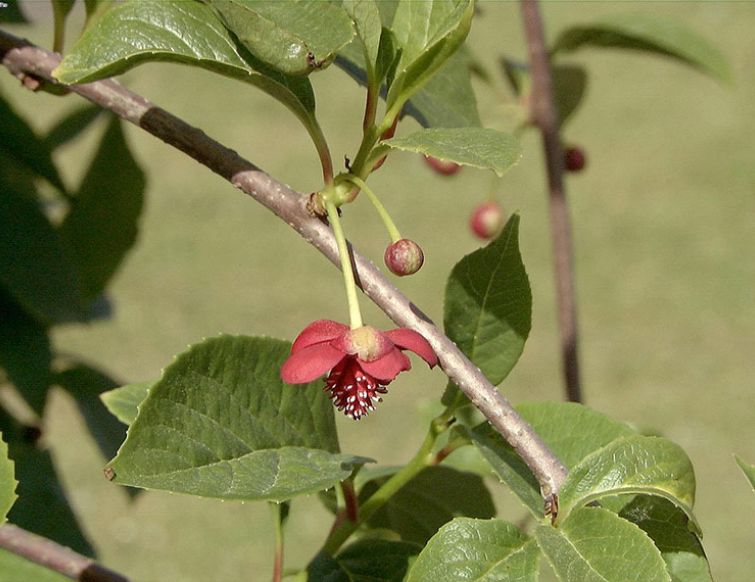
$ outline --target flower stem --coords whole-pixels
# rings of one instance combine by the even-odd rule
[[[423,469],[435,463],[435,456],[433,450],[440,435],[448,429],[450,417],[448,409],[433,420],[422,444],[417,452],[407,465],[394,474],[359,508],[358,521],[343,521],[338,528],[333,530],[323,546],[322,551],[327,554],[333,556],[352,534],[384,505],[394,494],[419,473]]]
[[[389,234],[393,243],[403,239],[398,229],[379,199],[361,178],[353,175],[349,175],[345,178],[361,189],[368,197],[380,216]]]
[[[356,290],[356,285],[352,268],[350,255],[347,243],[342,228],[337,208],[331,200],[325,199],[325,205],[329,221],[337,244],[341,265],[349,311],[351,329],[356,329],[362,327],[363,323]]]
[[[283,575],[283,554],[284,548],[283,527],[288,515],[289,508],[287,503],[276,503],[272,502],[268,504],[271,509],[274,523],[275,537],[275,544],[274,565],[272,582],[281,582]]]

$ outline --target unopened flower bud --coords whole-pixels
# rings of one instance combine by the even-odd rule
[[[575,146],[567,147],[564,153],[564,165],[566,170],[570,172],[579,172],[585,167],[586,161],[586,157],[583,149]]]
[[[430,156],[425,155],[424,158],[426,162],[436,173],[447,176],[455,174],[461,169],[461,166],[451,161],[443,160]]]
[[[406,239],[402,239],[387,246],[384,256],[384,260],[386,265],[393,274],[400,276],[404,276],[414,274],[422,267],[424,260],[424,255],[420,246],[412,240]]]

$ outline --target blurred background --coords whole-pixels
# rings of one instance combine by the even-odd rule
[[[588,160],[584,173],[566,177],[573,218],[584,393],[588,406],[678,442],[692,458],[698,479],[697,512],[715,579],[748,582],[755,568],[755,497],[735,464],[733,453],[755,463],[755,142],[755,4],[739,2],[549,2],[542,7],[549,39],[571,24],[588,22],[606,14],[635,11],[680,21],[712,41],[728,57],[735,83],[727,87],[670,60],[622,51],[583,50],[568,59],[589,69],[588,95],[563,136],[584,148]],[[124,383],[154,379],[186,346],[221,332],[292,339],[310,320],[348,318],[339,273],[280,220],[201,166],[136,128],[128,127],[127,138],[148,177],[147,201],[138,242],[110,287],[115,315],[107,321],[56,328],[55,347],[97,364]],[[104,461],[88,434],[73,401],[60,391],[53,394],[45,436],[83,527],[105,564],[141,582],[167,581],[267,580],[272,568],[273,527],[266,504],[233,504],[149,491],[133,499],[102,476]],[[315,151],[302,128],[283,106],[252,88],[206,72],[173,65],[145,65],[125,75],[121,82],[236,150],[280,180],[305,193],[320,188],[321,176]],[[401,288],[437,322],[441,322],[444,280],[459,258],[481,246],[468,229],[467,216],[491,189],[491,175],[467,168],[449,179],[432,173],[419,156],[397,153],[370,181],[404,234],[423,245],[427,263],[418,275],[399,281]],[[533,289],[533,328],[522,359],[500,390],[514,402],[563,399],[543,166],[539,136],[530,131],[523,134],[524,159],[495,186],[505,209],[521,213],[521,248]],[[421,442],[427,418],[446,385],[442,373],[417,364],[415,373],[400,376],[378,411],[359,423],[338,418],[342,449],[392,465],[406,461]],[[363,93],[341,70],[333,67],[313,76],[319,116],[337,164],[359,146]],[[468,42],[475,56],[497,75],[499,57],[527,58],[517,2],[482,2]],[[330,519],[315,497],[294,501],[287,537],[287,566],[303,566],[323,541]],[[4,70],[0,82],[4,97],[42,133],[82,101],[28,93]],[[344,218],[347,235],[360,250],[380,264],[387,237],[370,204],[363,200],[349,207]],[[498,75],[494,89],[476,82],[480,111],[486,126],[511,130],[514,99]],[[77,184],[105,125],[60,151],[57,161],[68,184]],[[51,9],[46,1],[21,2],[33,24],[3,27],[44,46],[52,45]],[[518,501],[490,479],[500,514],[514,520],[525,514]],[[393,325],[363,298],[366,320],[380,328]],[[69,20],[69,38],[75,38],[82,17]],[[411,132],[416,123],[408,118],[398,132]]]

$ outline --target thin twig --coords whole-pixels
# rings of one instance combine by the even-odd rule
[[[0,527],[0,547],[48,569],[59,573],[73,580],[84,582],[128,582],[127,578],[98,564],[91,559],[75,552],[69,548],[62,546],[51,540],[37,535],[11,524],[6,523]]]
[[[558,115],[555,105],[552,78],[548,54],[544,38],[544,33],[537,0],[522,0],[521,5],[532,76],[532,88],[530,118],[541,132],[546,160],[549,188],[549,207],[553,246],[557,299],[557,305],[563,368],[567,399],[576,402],[582,401],[578,354],[578,338],[572,247],[571,226],[563,179],[564,167],[564,153],[560,138]]]
[[[195,159],[271,210],[338,267],[340,263],[335,239],[329,227],[306,211],[307,197],[278,182],[233,151],[213,140],[204,133],[124,88],[114,80],[108,79],[87,84],[70,86],[70,90],[103,107],[152,134]],[[400,326],[415,330],[425,337],[438,355],[442,368],[523,459],[538,481],[544,498],[549,499],[557,493],[566,475],[565,467],[526,421],[521,418],[508,401],[443,333],[365,257],[353,251],[353,261],[357,271],[357,283],[368,297],[390,318]],[[59,56],[34,46],[0,30],[0,59],[15,76],[32,75],[54,82],[50,74],[60,61]]]

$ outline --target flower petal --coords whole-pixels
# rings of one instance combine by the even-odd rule
[[[430,367],[432,367],[438,364],[438,358],[431,346],[423,336],[413,330],[402,328],[383,332],[392,342],[401,348],[411,350],[425,360]]]
[[[309,325],[298,335],[293,344],[291,352],[293,353],[312,345],[324,342],[328,342],[341,335],[349,331],[349,327],[343,324],[330,320],[317,320]]]
[[[406,355],[402,353],[399,349],[395,348],[379,359],[369,362],[359,359],[358,361],[364,371],[379,380],[386,382],[392,381],[400,372],[411,369],[411,363]]]
[[[308,383],[323,375],[341,361],[345,355],[328,344],[319,343],[299,350],[291,355],[284,363],[280,371],[281,378],[285,383],[292,384]]]

